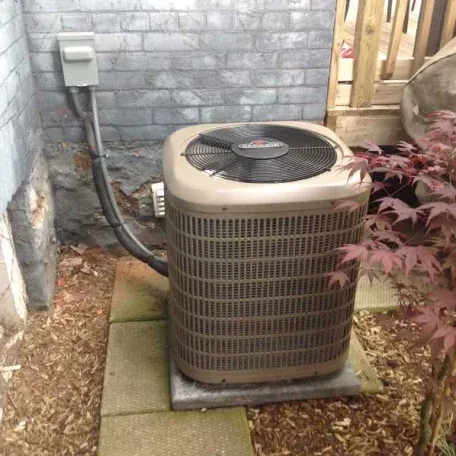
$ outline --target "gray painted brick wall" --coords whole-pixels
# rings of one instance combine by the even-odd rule
[[[335,4],[334,0],[27,0],[22,0],[25,20],[39,95],[39,104],[46,139],[53,141],[83,141],[83,134],[64,93],[56,36],[59,31],[96,31],[96,44],[100,76],[100,115],[104,140],[159,140],[183,125],[204,122],[257,121],[266,120],[322,120],[324,115]]]
[[[36,97],[25,30],[20,5],[16,0],[0,0],[0,215],[4,211],[8,203],[22,182],[27,176],[32,162],[40,149],[39,137],[40,137],[39,119],[36,107]]]
[[[54,221],[53,198],[45,161],[42,154],[42,149],[40,119],[37,107],[37,96],[31,67],[29,50],[20,2],[16,0],[0,0],[0,216],[7,210],[10,219],[15,251],[25,281],[29,307],[40,308],[48,308],[51,302],[55,279],[56,240],[53,225]],[[9,319],[6,313],[8,295],[0,291],[0,316],[2,320]]]

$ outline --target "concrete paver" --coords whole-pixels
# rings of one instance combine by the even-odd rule
[[[397,297],[395,296],[395,292],[387,278],[381,281],[375,279],[371,285],[367,277],[365,275],[359,279],[355,301],[355,311],[367,310],[371,313],[380,313],[399,308]]]
[[[169,369],[166,321],[153,321],[149,322],[138,322],[112,323],[110,327],[104,385],[101,409],[102,416],[111,415],[127,414],[169,410],[170,406],[169,385]]]
[[[166,296],[169,288],[168,279],[159,274],[147,265],[136,260],[120,260],[117,265],[115,283],[112,299],[111,307],[110,322],[135,321],[156,320],[166,318]]]
[[[203,412],[199,411],[183,412],[165,412],[124,416],[103,417],[101,425],[99,451],[98,456],[254,456],[245,410],[241,407],[234,408],[210,410]]]

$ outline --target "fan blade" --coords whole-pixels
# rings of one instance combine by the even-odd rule
[[[243,126],[234,128],[224,128],[207,132],[201,135],[201,138],[207,138],[218,141],[222,141],[227,144],[229,143],[229,147],[231,147],[231,144],[239,140],[243,139],[246,135],[243,131]],[[247,135],[249,134],[247,131]]]
[[[237,161],[237,156],[233,154],[234,155],[223,164],[220,162],[218,162],[217,167],[214,171],[210,173],[211,177],[216,175],[223,171],[224,171],[233,165],[236,165],[238,160]],[[207,169],[204,171],[208,171]]]
[[[192,156],[213,155],[230,155],[234,153],[230,150],[224,149],[220,149],[221,148],[214,150],[215,149],[209,150],[200,150],[189,152],[190,153],[185,152],[180,155],[184,156]]]
[[[232,163],[235,156],[233,153],[229,155],[223,155],[211,158],[207,155],[203,157],[199,155],[191,158],[195,160],[200,164],[199,169],[212,175],[212,174],[217,172],[222,169],[227,165]]]
[[[198,139],[199,139],[200,143],[203,144],[213,147],[229,150],[231,150],[231,148],[232,140],[231,142],[225,139],[215,137],[211,136],[208,134],[201,134]]]

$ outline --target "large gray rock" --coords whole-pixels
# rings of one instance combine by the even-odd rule
[[[30,174],[13,197],[8,209],[16,252],[25,281],[29,308],[38,309],[45,309],[51,305],[56,277],[56,257],[57,249],[54,225],[54,201],[49,177],[47,164],[43,156],[39,155],[35,160]]]
[[[50,165],[50,173],[55,195],[57,236],[60,242],[69,244],[81,242],[111,248],[120,247],[112,230],[104,218],[93,183],[90,160],[86,145],[79,143],[61,143],[57,144],[47,143],[44,148]],[[133,233],[148,247],[160,246],[164,245],[165,240],[162,220],[156,220],[153,216],[153,207],[150,184],[162,180],[161,161],[161,142],[112,142],[105,144],[106,161],[116,197],[124,217]]]

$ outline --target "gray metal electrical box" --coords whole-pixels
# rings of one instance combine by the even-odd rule
[[[94,86],[99,84],[95,49],[94,36],[94,32],[66,32],[59,33],[57,37],[60,45],[60,52],[63,70],[65,86]]]

